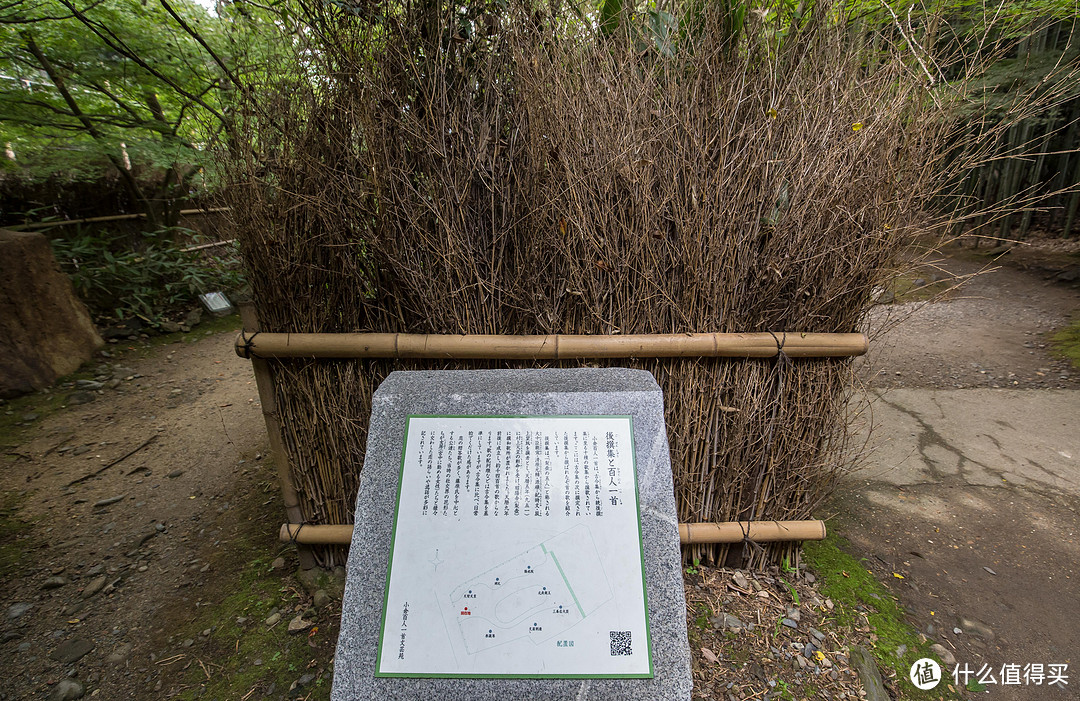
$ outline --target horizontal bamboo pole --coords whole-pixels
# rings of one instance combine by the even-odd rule
[[[742,542],[745,537],[756,542],[796,541],[801,540],[823,540],[827,534],[824,521],[810,520],[806,521],[762,521],[715,523],[687,523],[679,524],[680,540],[682,544],[731,543]],[[280,526],[279,541],[311,545],[350,545],[352,536],[353,525],[306,525],[287,523]]]
[[[679,525],[680,541],[684,544],[739,543],[745,538],[757,542],[774,542],[816,540],[823,540],[826,536],[826,528],[824,522],[819,520],[806,520],[804,521],[759,521],[712,523],[683,523]]]
[[[789,357],[839,357],[861,355],[867,351],[868,343],[866,336],[860,333],[717,333],[634,335],[443,335],[372,333],[321,334],[317,333],[260,333],[254,336],[240,334],[235,341],[236,354],[245,358],[426,358],[456,360],[471,359],[524,359],[702,357],[772,357],[777,355],[778,344]]]
[[[133,214],[111,215],[69,220],[56,220],[36,222],[24,224],[14,224],[7,227],[0,227],[15,230],[28,230],[89,223],[96,223],[146,218],[146,213],[131,213]],[[182,216],[194,216],[229,211],[230,207],[217,207],[213,208],[200,208],[180,210],[178,214]]]

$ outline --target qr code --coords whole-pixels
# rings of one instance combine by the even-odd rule
[[[609,631],[610,637],[610,656],[628,656],[632,655],[632,631]]]

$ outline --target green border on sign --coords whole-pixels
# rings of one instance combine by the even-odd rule
[[[640,499],[636,462],[636,446],[633,415],[445,415],[411,414],[407,416],[402,446],[397,499],[396,500],[385,586],[383,608],[380,626],[374,677],[387,678],[450,678],[473,679],[540,679],[545,678],[568,679],[606,679],[651,678],[655,677],[652,652],[650,622],[648,612],[648,597],[645,571],[641,521]],[[629,421],[634,492],[638,531],[639,553],[649,669],[648,673],[628,674],[465,674],[380,672],[383,642],[386,632],[385,626],[399,510],[400,505],[409,428],[413,418],[478,419],[599,419],[624,418]]]

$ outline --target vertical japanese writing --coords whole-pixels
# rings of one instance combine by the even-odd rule
[[[435,480],[433,492],[432,507],[432,511],[433,515],[438,515],[439,511],[440,491],[444,461],[444,454],[446,446],[446,434],[440,431],[439,435],[435,466]]]
[[[608,482],[607,489],[611,506],[617,506],[621,504],[621,500],[619,496],[620,490],[620,471],[617,464],[618,450],[618,445],[615,439],[614,433],[610,431],[606,433],[606,450],[608,473]]]
[[[590,427],[544,430],[528,427],[485,430],[475,426],[459,425],[439,430],[419,430],[409,448],[410,458],[422,471],[422,497],[417,504],[421,514],[448,518],[466,515],[492,517],[549,517],[554,512],[563,516],[584,518],[603,517],[609,508],[620,506],[624,498],[624,454],[627,448],[617,431],[595,432]]]
[[[593,497],[595,505],[595,515],[599,517],[603,515],[601,483],[601,461],[598,437],[593,434],[592,441],[593,477]]]
[[[593,442],[589,433],[585,430],[582,435],[583,444],[582,457],[582,477],[584,509],[586,515],[590,515],[592,511],[592,506],[591,493],[592,495],[590,460],[592,459],[591,446]]]
[[[423,504],[422,511],[423,515],[427,515],[429,510],[429,504],[431,485],[432,462],[430,458],[426,461],[425,480],[425,485],[423,493]],[[424,455],[424,451],[427,446],[429,438],[428,430],[421,431],[418,449],[418,460],[421,465],[425,465]]]
[[[492,504],[493,513],[497,516],[499,512],[500,502],[500,491],[502,467],[504,463],[503,444],[503,431],[497,431],[496,435],[495,456],[493,467],[494,484]]]

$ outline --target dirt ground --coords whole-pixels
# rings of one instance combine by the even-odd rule
[[[274,538],[282,516],[266,449],[265,433],[250,365],[233,354],[231,331],[196,332],[145,349],[142,341],[116,343],[76,382],[0,407],[18,444],[5,456],[0,480],[3,558],[0,699],[60,698],[61,680],[73,673],[95,699],[181,698],[216,681],[215,655],[244,655],[246,638],[281,633],[282,645],[324,647],[336,640],[334,605],[315,610],[291,572],[296,561]],[[835,525],[903,600],[914,623],[953,650],[959,662],[1074,662],[1080,635],[1072,615],[1080,594],[1076,569],[1080,528],[1077,491],[1048,484],[985,486],[955,475],[890,483],[871,459],[868,470],[847,480],[830,509],[838,513]],[[1063,392],[1074,436],[1080,434],[1079,374],[1048,354],[1048,334],[1080,309],[1080,296],[1058,270],[1005,268],[975,278],[940,302],[881,305],[874,322],[904,319],[877,341],[864,373],[873,390]],[[252,655],[237,673],[253,673],[249,698],[300,696],[314,685],[329,683],[329,672],[298,653],[294,660],[275,669],[275,682],[257,681],[278,660]],[[260,594],[257,607],[208,623],[199,610],[240,586]],[[964,254],[942,262],[934,275],[963,276],[983,268],[986,258]],[[288,638],[283,629],[294,615],[319,624]],[[1053,698],[1075,698],[1078,680]],[[990,687],[999,698],[1051,698],[1010,695],[1001,687]],[[960,628],[964,617],[991,629]],[[993,393],[977,401],[995,402]]]
[[[1075,278],[1036,255],[1000,261],[997,269],[977,276],[939,302],[878,307],[877,322],[917,310],[875,343],[869,359],[873,423],[865,469],[847,478],[830,506],[835,530],[845,535],[881,581],[889,582],[918,629],[953,653],[960,668],[989,666],[996,682],[985,684],[987,692],[1001,699],[1080,698],[1080,679],[1075,678],[1080,632],[1073,616],[1080,588],[1080,373],[1046,351],[1052,333],[1080,314]],[[1069,664],[1074,673],[1067,686],[1002,685],[1003,665]],[[986,260],[967,251],[940,262],[942,277],[963,277],[984,268]]]

